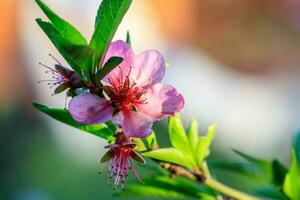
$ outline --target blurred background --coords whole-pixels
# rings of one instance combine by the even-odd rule
[[[213,147],[214,158],[236,160],[230,149],[238,149],[247,153],[269,159],[275,157],[288,164],[289,147],[293,136],[299,129],[300,123],[300,0],[229,0],[225,1],[213,0],[208,1],[196,0],[142,0],[134,1],[114,39],[125,39],[126,31],[130,30],[133,47],[137,53],[147,49],[157,49],[163,53],[167,62],[171,64],[167,72],[165,81],[175,86],[185,96],[186,106],[182,114],[186,123],[193,117],[197,118],[201,126],[201,133],[205,132],[207,126],[215,122],[220,126]],[[41,62],[51,66],[55,61],[48,56],[49,52],[64,62],[50,42],[33,20],[38,17],[46,18],[32,0],[0,0],[0,199],[24,200],[81,199],[110,199],[114,194],[107,185],[105,175],[97,175],[99,168],[99,159],[103,153],[104,140],[68,127],[44,116],[33,109],[30,102],[37,100],[54,107],[65,107],[65,94],[52,96],[48,86],[36,82],[47,77],[37,62]],[[47,4],[61,16],[74,25],[89,39],[92,35],[94,19],[100,0],[44,0]],[[155,129],[163,146],[168,144],[168,139],[165,121],[156,125]],[[145,167],[141,167],[138,171],[143,171]],[[132,176],[128,182],[135,180]]]

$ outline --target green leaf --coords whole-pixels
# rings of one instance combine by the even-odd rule
[[[132,0],[103,0],[98,10],[96,18],[95,26],[95,30],[93,34],[92,38],[90,42],[90,46],[95,50],[95,55],[94,60],[95,62],[94,69],[92,69],[92,73],[95,73],[95,67],[102,66],[104,57],[112,39],[119,25],[131,4]]]
[[[190,147],[188,139],[182,122],[179,114],[177,114],[174,116],[169,118],[169,135],[172,146],[179,150],[186,156],[191,156],[192,154],[191,147]]]
[[[282,184],[283,184],[284,178],[287,172],[287,170],[284,165],[277,160],[272,160],[274,161],[270,162],[266,160],[262,160],[255,158],[255,159],[252,157],[248,155],[246,156],[251,157],[251,161],[252,160],[254,159],[256,161],[258,160],[265,163],[265,165],[257,165],[256,162],[250,162],[245,163],[239,162],[232,162],[220,161],[210,162],[209,165],[211,169],[224,170],[235,173],[242,176],[250,178],[250,181],[256,184],[260,184],[267,185],[265,184],[276,186],[277,188],[281,188]]]
[[[261,186],[257,188],[253,194],[263,197],[267,197],[267,199],[278,200],[288,200],[288,198],[284,195],[282,191],[279,190],[276,186],[272,185],[268,185],[266,186]]]
[[[103,78],[115,68],[121,64],[123,60],[123,58],[119,57],[112,57],[108,59],[108,60],[102,68],[97,72],[96,77],[96,82],[98,82],[102,80]]]
[[[40,0],[35,0],[38,5],[46,15],[52,23],[52,24],[62,37],[67,40],[74,45],[87,45],[87,41],[86,40],[79,31],[75,28],[69,23],[64,20],[57,15],[46,5]]]
[[[57,120],[61,122],[69,125],[73,127],[84,131],[92,134],[110,141],[114,140],[114,136],[116,129],[117,128],[110,123],[104,124],[84,125],[77,122],[73,120],[73,119],[69,113],[66,109],[53,108],[49,108],[48,106],[35,102],[33,102],[33,106],[40,111]]]
[[[280,162],[277,160],[273,160],[272,163],[272,183],[277,186],[280,187],[283,185],[285,177],[288,171],[284,165]]]
[[[196,150],[197,145],[198,141],[198,124],[196,119],[192,119],[192,123],[191,121],[190,126],[188,132],[188,138],[191,148],[192,146],[193,151]]]
[[[153,131],[149,136],[144,139],[146,145],[148,149],[148,150],[152,150],[156,148],[158,148],[158,144],[156,138],[155,132]]]
[[[209,165],[211,169],[220,170],[226,170],[226,171],[235,173],[248,177],[256,179],[262,177],[262,173],[261,170],[258,170],[257,167],[250,163],[231,162],[225,161],[213,161],[215,162],[210,162]]]
[[[133,138],[133,142],[137,144],[136,145],[135,150],[139,152],[147,151],[147,147],[146,146],[141,138]]]
[[[233,151],[246,160],[254,165],[260,170],[264,173],[267,174],[271,174],[272,170],[271,163],[270,161],[256,158],[241,152],[237,150],[233,150]]]
[[[297,162],[300,163],[300,131],[294,136],[293,143],[293,147],[295,150],[297,158]]]
[[[65,49],[66,53],[78,64],[84,73],[85,77],[89,80],[91,79],[90,76],[91,76],[90,71],[90,66],[92,66],[92,62],[93,62],[92,58],[93,56],[94,50],[90,48],[88,46],[70,45],[69,45],[65,47]]]
[[[171,163],[177,164],[185,167],[191,169],[193,168],[193,166],[190,161],[180,150],[173,148],[161,148],[159,149],[143,153],[141,154],[144,156],[154,159],[166,162]]]
[[[294,150],[292,150],[291,153],[291,163],[288,174],[286,175],[283,187],[285,194],[293,200],[299,200],[300,198],[300,168],[297,162],[296,154]]]
[[[124,195],[152,197],[165,197],[169,199],[172,198],[191,198],[211,200],[215,200],[215,195],[212,191],[205,187],[188,180],[181,177],[176,177],[175,179],[171,179],[166,176],[151,176],[153,177],[148,177],[144,179],[146,185],[137,184],[139,183],[132,184],[124,191],[118,194],[120,195]]]
[[[84,58],[92,54],[92,50],[88,47],[75,45],[72,44],[68,41],[61,37],[59,33],[54,27],[51,23],[43,21],[40,19],[36,19],[36,20],[39,25],[49,38],[60,53],[65,59],[72,68],[78,75],[82,80],[86,82],[88,77],[90,77],[88,75],[84,76],[83,72],[85,72],[79,64],[82,64],[83,62],[87,62],[87,58]],[[80,56],[77,55],[82,55]]]
[[[127,31],[126,36],[126,43],[131,47],[132,46],[131,43],[131,39],[129,31]]]
[[[197,157],[196,157],[199,167],[202,167],[203,162],[210,153],[210,146],[217,130],[217,125],[212,125],[208,128],[208,132],[206,136],[202,136],[198,138],[200,139],[198,140],[196,153]]]

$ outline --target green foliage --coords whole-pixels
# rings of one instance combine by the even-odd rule
[[[98,83],[103,77],[121,63],[122,59],[118,57],[111,58],[99,72],[96,76],[94,80],[94,76],[96,72],[96,67],[101,66],[108,47],[122,19],[126,13],[132,1],[133,0],[103,0],[100,6],[97,14],[94,33],[89,45],[87,47],[87,42],[80,32],[69,23],[61,18],[40,0],[36,0],[36,2],[51,22],[46,22],[39,19],[35,19],[39,25],[63,57],[85,83],[92,80]]]
[[[173,163],[177,164],[189,169],[202,168],[205,160],[209,154],[210,150],[210,146],[215,134],[217,126],[213,125],[209,127],[208,132],[206,136],[198,136],[198,125],[195,119],[192,121],[187,135],[179,114],[176,115],[169,118],[169,135],[171,143],[174,148],[162,148],[147,152],[143,153],[143,155],[154,159],[166,162]],[[146,144],[151,145],[151,141],[147,141],[152,139],[150,138],[146,139]],[[157,145],[157,142],[154,143]]]
[[[160,160],[166,162],[177,164],[188,168],[192,170],[193,166],[191,163],[181,151],[175,148],[161,148],[155,150],[143,153],[141,154],[144,156],[146,156],[153,159]]]
[[[95,22],[95,29],[89,44],[80,32],[74,27],[55,13],[46,5],[40,0],[35,0],[38,5],[48,18],[49,22],[44,21],[40,19],[35,20],[70,66],[84,82],[88,82],[92,81],[97,84],[109,73],[116,67],[122,63],[123,59],[119,57],[112,57],[104,64],[104,58],[108,48],[118,27],[131,4],[133,0],[103,0],[98,10]],[[168,148],[158,148],[158,144],[154,132],[146,138],[142,139],[136,138],[133,140],[137,145],[136,150],[142,152],[143,155],[152,159],[164,162],[176,164],[192,171],[196,168],[201,170],[205,173],[206,178],[210,178],[208,169],[205,162],[210,153],[210,147],[218,127],[214,124],[208,128],[208,133],[204,136],[199,136],[198,131],[198,125],[197,120],[193,119],[187,132],[184,127],[179,114],[169,118],[169,136],[172,147]],[[300,134],[297,134],[294,144],[294,149],[291,154],[291,164],[289,170],[277,160],[262,160],[238,151],[233,150],[239,155],[247,161],[247,163],[230,163],[220,162],[214,165],[215,168],[221,168],[254,179],[260,179],[265,180],[265,184],[252,192],[258,194],[264,197],[275,199],[285,199],[300,200],[300,167],[299,169],[300,155],[296,153],[300,151]],[[129,195],[185,198],[217,199],[215,193],[203,186],[195,183],[183,178],[170,179],[167,173],[161,173],[160,175],[148,177],[145,180],[146,185],[136,184],[130,186],[122,195],[131,194]],[[33,103],[34,107],[52,118],[76,128],[95,135],[110,141],[115,139],[116,126],[110,122],[104,124],[84,125],[74,121],[69,112],[65,109],[53,108],[37,103]],[[55,89],[55,93],[62,92],[67,88],[65,84]],[[143,164],[145,161],[137,153],[132,157]],[[106,161],[111,157],[109,150],[102,159],[101,162]],[[126,41],[131,47],[131,39],[128,31],[126,37]],[[71,91],[76,95],[80,91]]]
[[[48,18],[51,22],[54,27],[59,33],[61,37],[69,41],[71,44],[76,45],[87,45],[87,41],[86,40],[79,31],[75,28],[69,23],[64,20],[57,15],[46,5],[40,0],[35,0],[38,5]]]
[[[190,126],[188,132],[188,136],[189,142],[193,151],[195,151],[197,147],[199,130],[197,129],[199,129],[198,124],[196,120],[197,119],[192,119],[192,123],[191,121]]]
[[[135,150],[139,152],[142,152],[147,151],[147,147],[146,146],[141,138],[133,138],[133,142],[137,144],[136,145]]]
[[[146,145],[148,150],[150,150],[154,149],[158,147],[158,144],[156,138],[155,132],[153,131],[149,136],[144,139]]]
[[[184,154],[187,156],[191,156],[191,149],[190,144],[188,140],[187,135],[185,131],[184,127],[179,114],[178,114],[173,117],[170,117],[169,120],[169,133],[170,141],[173,147],[179,150]]]
[[[68,63],[76,72],[82,80],[86,82],[90,80],[90,76],[89,69],[91,65],[93,65],[92,60],[94,52],[92,48],[88,47],[85,39],[78,30],[57,15],[48,7],[40,0],[36,0],[37,3],[42,10],[46,15],[49,18],[50,22],[45,22],[40,19],[36,19],[38,24],[52,42],[57,49],[64,58]]]
[[[241,152],[237,150],[233,150],[233,151],[246,160],[252,164],[256,167],[257,167],[257,169],[261,170],[262,173],[266,174],[270,174],[271,170],[272,170],[271,166],[271,162],[267,160],[259,159],[254,157]]]
[[[293,149],[291,152],[291,162],[290,167],[288,173],[285,178],[283,186],[283,189],[286,195],[293,200],[299,200],[300,198],[300,167],[297,161],[296,153]]]
[[[114,136],[116,128],[112,123],[101,124],[89,125],[84,125],[74,121],[70,114],[69,113],[66,109],[53,108],[49,108],[48,106],[35,102],[34,101],[33,105],[36,109],[59,121],[63,123],[92,134],[107,140],[110,141],[114,140]]]
[[[196,152],[195,150],[194,155],[199,167],[201,168],[202,165],[204,160],[209,156],[210,152],[210,146],[217,130],[217,126],[216,125],[212,125],[208,128],[208,132],[206,136],[203,136],[199,137],[198,142],[196,148]]]
[[[129,31],[127,31],[126,36],[126,43],[131,47],[132,46],[131,43],[131,39]]]
[[[106,52],[113,37],[121,21],[129,8],[131,4],[132,0],[103,0],[98,10],[96,18],[95,26],[95,30],[93,34],[92,38],[90,42],[90,47],[95,49],[94,60],[94,65],[92,69],[91,68],[92,73],[95,73],[96,67],[101,66]]]
[[[119,195],[130,195],[150,197],[157,197],[178,198],[193,198],[197,199],[216,200],[215,195],[212,191],[201,185],[195,183],[186,179],[179,177],[174,178],[176,179],[171,179],[167,176],[152,176],[144,179],[145,184],[143,185],[136,183],[137,184],[132,184],[123,192]]]
[[[255,184],[256,186],[252,192],[261,196],[276,199],[286,199],[285,195],[282,192],[282,190],[284,179],[287,173],[287,169],[282,163],[277,160],[273,160],[271,161],[257,158],[246,154],[236,150],[233,151],[249,162],[246,163],[240,162],[220,162],[210,163],[211,169],[218,169],[232,172],[245,177],[248,177],[249,181],[247,181]]]
[[[265,180],[268,180],[269,184],[272,184],[278,187],[281,187],[283,183],[285,177],[287,173],[287,169],[286,168],[280,161],[276,160],[272,160],[272,161],[260,159],[248,155],[236,150],[234,150],[236,153],[245,159],[252,164],[255,168],[259,172],[260,176],[265,177]],[[249,173],[248,175],[252,176],[251,175],[251,171],[247,171],[244,173]]]
[[[300,163],[300,130],[295,136],[293,140],[293,148],[295,151],[298,163]]]
[[[77,62],[76,59],[77,59],[76,55],[78,55],[78,52],[81,46],[76,46],[70,43],[69,41],[62,37],[52,24],[48,22],[43,21],[40,19],[36,19],[36,20],[38,24],[52,42],[59,52],[65,59],[68,63],[74,70],[79,76],[83,81],[87,81],[87,77],[83,75],[83,70]],[[72,53],[71,49],[75,47],[75,48],[78,47],[75,55],[72,55]]]
[[[87,46],[79,45],[66,45],[65,48],[66,53],[72,58],[81,69],[84,75],[84,78],[90,81],[91,79],[91,74],[89,73],[90,67],[92,64],[92,58],[94,51],[94,50]]]
[[[280,162],[277,160],[273,160],[271,165],[272,173],[272,183],[276,186],[281,187],[284,182],[285,177],[288,172],[288,171],[284,165]]]
[[[123,59],[124,58],[118,57],[112,57],[108,59],[108,60],[100,70],[96,73],[96,78],[95,76],[96,82],[97,84],[100,81],[110,72],[116,67],[122,63]]]
[[[288,198],[283,194],[281,190],[277,189],[279,188],[273,185],[267,185],[265,186],[259,186],[254,193],[257,195],[270,199],[279,200],[288,200]]]

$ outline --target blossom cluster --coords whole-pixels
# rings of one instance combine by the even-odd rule
[[[103,63],[107,62],[113,57],[118,57],[122,58],[122,62],[97,83],[83,83],[75,72],[65,67],[59,62],[55,66],[55,70],[44,65],[53,75],[52,86],[57,86],[54,93],[59,93],[67,89],[72,97],[68,104],[67,108],[73,119],[82,124],[101,124],[110,120],[120,128],[119,133],[116,133],[116,140],[114,144],[107,146],[110,150],[102,157],[102,162],[110,160],[109,177],[115,177],[114,188],[118,186],[121,181],[124,186],[124,181],[127,174],[127,169],[131,168],[138,179],[140,179],[132,163],[132,159],[145,163],[142,157],[133,149],[136,145],[132,142],[132,138],[140,138],[147,137],[152,131],[153,122],[160,120],[173,115],[181,110],[184,105],[184,97],[175,88],[170,85],[161,83],[166,71],[165,62],[163,57],[157,50],[148,50],[136,55],[129,45],[125,41],[118,40],[110,44]],[[84,90],[79,94],[73,91],[80,88]]]

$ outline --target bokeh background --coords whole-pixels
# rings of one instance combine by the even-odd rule
[[[224,1],[214,0],[207,1],[197,0],[135,0],[116,34],[115,39],[125,39],[126,31],[130,30],[133,47],[137,53],[146,49],[159,49],[170,64],[165,80],[178,88],[185,96],[186,106],[182,114],[186,123],[193,117],[199,119],[202,134],[209,124],[215,123],[219,124],[219,130],[213,145],[213,156],[217,159],[229,160],[236,159],[230,149],[236,149],[268,159],[277,158],[288,164],[289,147],[294,134],[300,129],[300,0],[228,0]],[[99,168],[99,159],[103,153],[104,140],[73,129],[47,118],[33,109],[30,102],[37,100],[55,107],[65,107],[65,94],[51,96],[51,92],[46,84],[38,84],[37,81],[47,77],[37,62],[42,62],[51,66],[55,62],[47,55],[51,53],[63,62],[63,60],[47,38],[35,23],[34,19],[38,17],[46,18],[32,0],[0,0],[0,199],[24,200],[109,199],[115,195],[107,185],[105,175],[97,175]],[[47,4],[61,16],[76,26],[87,38],[91,38],[94,19],[100,0],[44,0]],[[156,125],[155,129],[163,146],[168,144],[165,121]],[[230,185],[241,184],[231,180]],[[140,167],[141,175],[146,167]],[[135,181],[132,176],[128,182]]]

